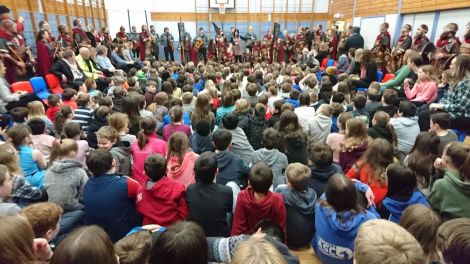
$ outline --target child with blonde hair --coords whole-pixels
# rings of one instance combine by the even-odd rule
[[[122,175],[131,176],[132,170],[130,152],[130,144],[127,142],[119,142],[119,136],[117,130],[110,126],[104,126],[99,129],[97,133],[98,148],[108,151],[111,153],[116,163],[116,173]]]
[[[40,101],[32,101],[32,102],[27,103],[28,113],[27,119],[30,120],[35,118],[39,118],[43,120],[46,124],[46,126],[48,130],[48,134],[53,134],[54,132],[54,126],[52,122],[47,116],[45,111],[44,104]]]
[[[434,75],[434,65],[422,65],[417,72],[418,78],[412,89],[410,89],[410,79],[408,78],[404,80],[404,91],[407,98],[409,100],[418,106],[424,104],[433,102],[437,96],[438,87]]]
[[[249,239],[238,244],[233,255],[232,264],[254,264],[259,263],[282,264],[288,264],[284,258],[281,254],[270,242],[263,238],[253,237]]]
[[[23,173],[19,165],[19,161],[18,152],[11,143],[0,144],[0,163],[6,166],[8,170],[10,177],[12,188],[10,196],[12,201],[13,202],[21,206],[25,206],[33,202],[36,202],[43,198],[43,191],[39,188],[31,185],[28,181],[23,175]]]
[[[129,144],[132,144],[137,138],[135,135],[129,134],[129,119],[127,115],[122,113],[116,112],[109,116],[108,121],[109,126],[110,126],[116,129],[119,135],[119,140],[122,142],[129,142]]]
[[[35,149],[31,146],[32,142],[31,136],[31,131],[29,127],[25,125],[18,124],[8,130],[8,136],[9,140],[18,151],[19,157],[19,164],[23,172],[25,177],[29,182],[32,185],[36,187],[43,187],[44,181],[45,169],[47,168],[47,164],[42,154],[39,150]]]
[[[390,263],[399,264],[426,264],[423,252],[417,240],[409,233],[397,224],[381,219],[371,220],[361,225],[354,244],[354,255],[355,263],[366,264]],[[370,249],[374,247],[374,251]]]

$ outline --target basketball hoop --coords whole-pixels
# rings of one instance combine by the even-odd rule
[[[219,13],[219,14],[224,15],[225,13],[227,1],[221,0],[220,1],[216,1],[217,5],[218,5]]]
[[[225,8],[226,10],[225,5],[225,3],[220,3],[218,4],[219,6],[219,14],[224,15],[225,13]]]

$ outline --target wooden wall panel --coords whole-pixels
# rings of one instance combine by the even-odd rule
[[[331,0],[329,10],[330,10],[329,15],[329,20],[331,21],[335,20],[334,16],[335,14],[339,14],[342,16],[336,19],[337,20],[352,20],[353,13],[354,1],[352,0]]]
[[[47,13],[50,14],[67,15],[65,8],[65,4],[69,8],[70,15],[83,17],[81,16],[91,17],[90,10],[91,10],[96,18],[105,19],[106,13],[105,9],[105,5],[103,0],[99,0],[101,8],[88,6],[83,7],[82,5],[78,5],[76,0],[74,4],[59,2],[55,0],[44,0],[44,3],[46,6]],[[29,11],[35,13],[41,10],[39,6],[40,1],[26,0],[6,0],[4,4],[12,10],[14,11],[16,7],[17,11]],[[84,0],[83,2],[89,0]],[[43,12],[45,11],[43,8]]]
[[[88,25],[88,17],[92,18],[96,18],[100,20],[99,24],[103,19],[107,25],[106,10],[104,0],[97,0],[98,6],[94,7],[91,6],[92,0],[83,0],[81,5],[79,5],[77,0],[65,0],[61,1],[53,0],[42,0],[38,1],[28,0],[4,0],[3,4],[10,8],[15,17],[17,17],[19,11],[26,11],[32,13],[44,13],[46,21],[51,15],[62,16],[67,16],[68,26],[70,27],[72,22],[70,19],[71,16],[78,17],[85,17],[85,24]],[[35,21],[34,16],[31,15],[31,21],[34,23],[33,28],[34,33],[37,33],[37,23],[40,21]],[[90,5],[85,5],[85,1],[89,1]],[[101,25],[94,25],[97,29]]]
[[[402,13],[413,13],[433,11],[440,10],[454,9],[461,8],[466,8],[470,7],[470,0],[402,0],[402,10],[401,8]]]
[[[396,14],[398,9],[398,0],[357,0],[356,4],[355,15],[357,17],[372,16],[390,14]]]
[[[258,13],[227,13],[224,15],[220,15],[217,11],[211,14],[212,21],[219,21],[223,20],[225,21],[242,22],[248,20],[254,22],[269,22],[269,15],[271,15],[271,22],[282,21],[299,21],[322,20],[326,20],[329,14],[325,13]],[[167,12],[151,12],[151,21],[179,21],[180,19],[183,21],[189,21],[208,20],[208,13]]]
[[[462,8],[466,8],[470,7],[470,0],[402,0],[401,13],[405,14],[408,13],[415,13]],[[390,14],[396,14],[398,10],[398,6],[399,0],[356,0],[355,15],[357,17],[372,16]],[[340,20],[352,20],[354,5],[354,0],[330,0],[330,10],[328,19],[329,21]],[[340,18],[333,18],[338,13],[342,15]]]

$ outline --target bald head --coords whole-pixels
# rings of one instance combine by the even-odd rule
[[[17,31],[16,23],[13,20],[9,19],[3,19],[2,21],[1,19],[0,27],[6,31],[16,33]]]

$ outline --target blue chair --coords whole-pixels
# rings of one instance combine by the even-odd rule
[[[334,59],[329,59],[327,63],[326,67],[329,67],[334,65]]]
[[[377,71],[377,82],[381,82],[383,78],[384,75],[382,71]]]
[[[46,83],[43,77],[34,77],[29,80],[33,88],[34,93],[41,99],[43,100],[48,98],[48,97],[52,94],[48,92]]]
[[[470,134],[467,134],[467,132],[463,130],[453,129],[452,129],[457,135],[459,143],[460,142],[466,141],[465,140],[465,138],[470,135]]]

